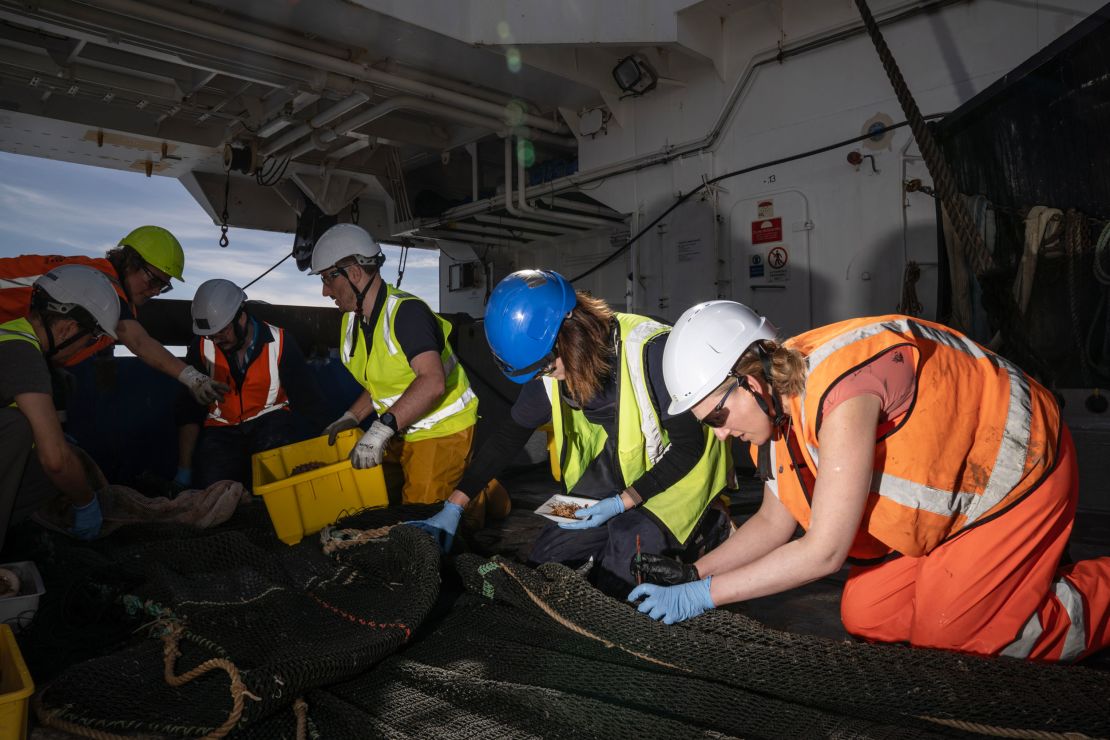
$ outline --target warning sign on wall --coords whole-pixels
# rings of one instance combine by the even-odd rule
[[[767,253],[766,262],[768,269],[767,278],[769,282],[787,282],[790,278],[788,266],[789,262],[789,257],[787,249],[785,245],[778,245],[771,248]]]
[[[752,221],[752,244],[772,243],[782,241],[783,234],[781,217]]]

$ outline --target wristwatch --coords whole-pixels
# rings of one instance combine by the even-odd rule
[[[393,414],[387,411],[379,416],[379,421],[383,424],[391,429],[396,433],[398,430],[396,420]]]

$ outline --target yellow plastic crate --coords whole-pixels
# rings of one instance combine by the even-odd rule
[[[278,538],[290,546],[298,543],[305,535],[312,534],[333,523],[341,516],[361,509],[388,506],[388,495],[381,466],[357,471],[348,461],[348,455],[361,436],[361,429],[351,429],[338,434],[335,446],[328,446],[327,435],[255,454],[252,458],[253,494],[263,498]],[[310,462],[324,462],[326,466],[295,475],[290,474],[297,466]]]
[[[0,624],[0,740],[22,740],[27,737],[29,699],[34,691],[34,684],[21,655],[11,627],[5,624]]]

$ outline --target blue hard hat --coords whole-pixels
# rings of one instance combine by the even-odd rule
[[[508,275],[492,291],[485,314],[485,329],[487,340],[499,367],[510,380],[522,384],[533,378],[555,359],[553,349],[562,323],[576,305],[576,295],[572,286],[558,273],[545,270],[522,270]]]

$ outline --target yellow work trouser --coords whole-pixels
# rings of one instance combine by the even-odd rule
[[[420,440],[413,442],[394,438],[386,452],[385,461],[400,465],[404,478],[402,490],[402,504],[433,504],[443,501],[454,491],[470,460],[475,426],[464,430],[447,436]],[[494,479],[485,489],[472,499],[466,510],[466,525],[475,529],[482,527],[487,514],[495,518],[502,518],[508,514],[510,506],[508,494]]]
[[[399,463],[404,476],[401,501],[405,504],[432,504],[444,501],[454,489],[461,478],[470,459],[474,428],[473,426],[447,436],[409,441],[394,436],[386,452],[385,462]]]

